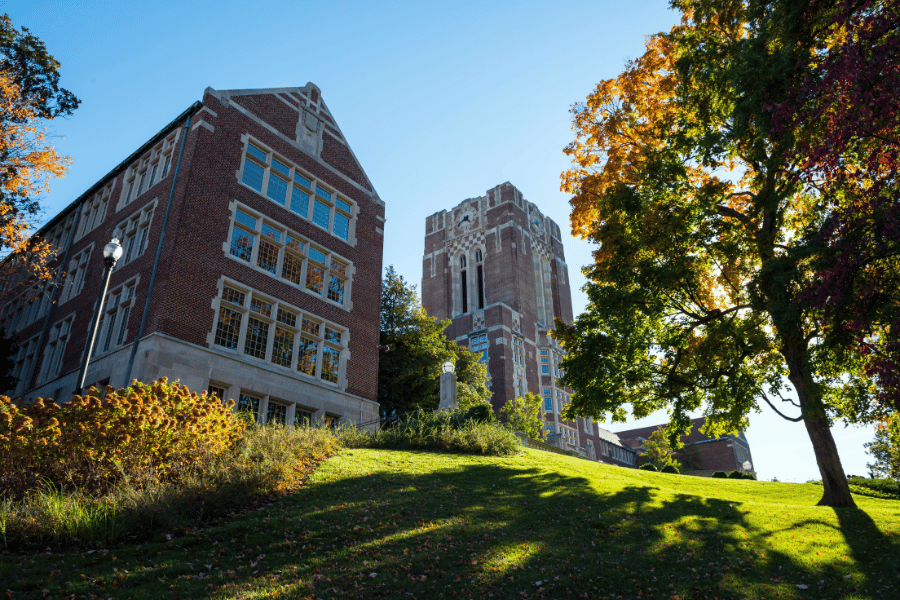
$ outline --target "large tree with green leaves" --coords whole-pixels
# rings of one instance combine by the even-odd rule
[[[566,148],[574,166],[563,174],[562,189],[572,194],[572,231],[598,244],[594,264],[586,268],[589,307],[570,328],[559,322],[557,336],[568,352],[563,383],[577,390],[568,413],[624,420],[627,403],[638,418],[665,407],[672,415],[666,430],[675,448],[691,425],[688,413],[703,408],[707,417],[704,433],[714,435],[746,429],[748,413],[764,401],[786,419],[804,423],[825,486],[820,505],[854,506],[830,427],[845,406],[873,393],[858,356],[837,345],[824,343],[820,310],[804,299],[820,247],[815,238],[829,211],[820,194],[800,182],[801,161],[791,156],[803,132],[790,122],[773,135],[770,108],[791,96],[810,71],[810,60],[829,30],[834,4],[799,1],[675,0],[672,5],[683,12],[683,22],[668,32],[649,37],[645,54],[631,62],[617,78],[601,82],[585,103],[573,107],[576,140]]]
[[[415,286],[407,284],[391,265],[386,269],[381,292],[380,350],[378,384],[378,398],[382,420],[391,419],[418,409],[436,410],[439,404],[441,365],[448,360],[456,365],[458,397],[466,407],[476,402],[485,402],[491,397],[487,387],[487,371],[477,355],[447,338],[443,332],[451,324],[449,320],[440,321],[428,316],[418,300]]]

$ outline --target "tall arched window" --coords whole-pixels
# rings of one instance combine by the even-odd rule
[[[475,259],[477,271],[477,286],[478,300],[477,298],[478,309],[484,309],[485,302],[484,289],[483,258],[482,249],[477,249],[475,253]]]
[[[467,285],[466,260],[465,255],[460,255],[460,270],[461,292],[461,300],[462,314],[468,312],[468,307],[467,296],[468,292]]]

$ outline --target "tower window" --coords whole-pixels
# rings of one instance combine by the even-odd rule
[[[462,270],[460,274],[461,281],[462,309],[462,313],[468,312],[467,293],[467,282],[466,271]],[[462,260],[463,264],[465,262],[465,258],[463,256]]]

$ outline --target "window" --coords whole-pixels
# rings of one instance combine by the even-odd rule
[[[65,220],[54,227],[48,234],[46,238],[52,249],[58,253],[62,251],[68,245],[75,218],[74,210]]]
[[[485,304],[484,295],[484,278],[482,260],[482,252],[479,248],[475,254],[477,286],[477,304],[479,310],[484,309]]]
[[[522,336],[512,335],[512,342],[513,360],[515,364],[524,365],[524,344]]]
[[[481,355],[479,361],[484,364],[486,364],[488,360],[488,350],[489,344],[487,334],[482,334],[473,336],[470,339],[470,350]]]
[[[59,301],[59,305],[78,295],[81,291],[83,287],[86,272],[90,259],[93,243],[79,252],[70,262],[68,271],[65,278],[64,288]]]
[[[70,335],[71,326],[75,316],[74,313],[64,319],[54,324],[51,328],[48,335],[48,341],[45,348],[43,357],[41,373],[38,379],[39,383],[45,383],[55,378],[59,375],[63,362],[63,356],[65,352],[66,345]]]
[[[350,241],[351,233],[355,221],[352,203],[289,161],[276,155],[260,143],[248,141],[245,151],[240,178],[241,183],[290,211],[324,229],[333,235],[345,241]]]
[[[340,305],[345,305],[345,298],[349,293],[352,268],[350,262],[324,248],[313,245],[307,240],[276,222],[268,220],[242,207],[235,207],[228,252],[231,257],[249,264],[273,277],[288,281],[306,291]]]
[[[239,396],[239,400],[236,407],[236,412],[250,412],[253,416],[254,420],[258,420],[260,400],[258,397],[248,394],[242,392]]]
[[[592,419],[588,417],[583,419],[583,424],[584,432],[587,433],[592,434],[593,432],[593,426]]]
[[[286,425],[287,408],[289,407],[285,404],[271,399],[268,402],[266,423],[278,423],[282,425]]]
[[[137,277],[107,294],[104,305],[104,315],[98,329],[98,333],[93,352],[95,356],[122,346],[126,340],[128,328],[128,323],[134,301],[134,295],[137,282]]]
[[[10,334],[16,332],[33,323],[47,314],[50,308],[53,291],[58,284],[59,276],[59,267],[53,271],[50,279],[35,284],[20,294],[4,306],[0,318],[3,330]]]
[[[254,291],[240,289],[231,283],[224,283],[220,297],[215,326],[212,335],[212,344],[229,350],[240,351],[242,355],[252,357],[304,375],[336,384],[340,381],[342,352],[348,342],[345,330],[309,313],[305,313],[297,308],[268,298]]]
[[[123,248],[123,255],[117,264],[117,268],[128,263],[142,255],[147,247],[150,227],[157,201],[155,199],[127,220],[119,224],[114,233],[114,237],[120,240]]]
[[[75,239],[79,239],[99,225],[105,217],[108,203],[115,180],[109,183],[92,197],[82,203],[80,210],[81,214]]]
[[[19,380],[16,385],[12,390],[8,390],[10,396],[14,397],[22,394],[29,389],[31,369],[34,365],[37,349],[37,340],[38,336],[36,336],[19,345],[18,350],[14,359],[14,364],[11,372],[12,376]]]
[[[225,397],[225,387],[216,384],[210,383],[207,390],[207,394],[210,396],[214,396],[224,401]]]
[[[298,406],[295,406],[294,421],[294,426],[310,426],[312,423],[312,412],[302,409]]]
[[[555,430],[554,424],[550,423],[552,424],[548,424],[547,427],[548,432],[553,433]]]
[[[180,131],[180,127],[157,144],[129,167],[125,172],[123,189],[116,210],[122,209],[135,199],[161,181],[168,175],[173,158],[174,148]]]

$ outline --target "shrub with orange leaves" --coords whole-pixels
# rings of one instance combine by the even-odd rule
[[[134,383],[132,387],[118,390],[108,387],[103,395],[95,388],[65,404],[39,398],[31,404],[19,406],[6,397],[0,395],[0,489],[15,498],[43,484],[100,491],[121,480],[154,481],[177,479],[215,460],[231,448],[243,434],[244,424],[232,411],[233,399],[227,406],[214,396],[193,394],[186,387],[163,379],[151,384]]]

